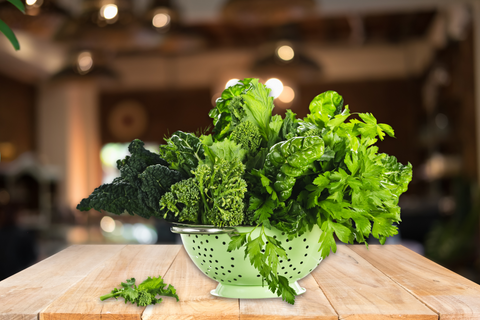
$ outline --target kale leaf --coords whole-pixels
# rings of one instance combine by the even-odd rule
[[[163,159],[159,155],[145,149],[143,142],[137,139],[131,142],[128,148],[131,154],[124,159],[117,161],[117,166],[120,170],[121,176],[115,179],[112,183],[104,184],[94,190],[88,198],[84,198],[77,206],[77,209],[81,211],[87,211],[93,208],[98,211],[103,210],[118,215],[125,213],[132,215],[136,214],[142,217],[147,218],[161,214],[160,212],[159,201],[162,195],[169,190],[171,185],[184,179],[180,172],[168,168],[168,163]]]

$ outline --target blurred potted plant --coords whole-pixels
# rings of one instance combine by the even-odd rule
[[[20,50],[20,46],[18,41],[15,35],[8,25],[3,21],[0,18],[0,30],[7,38],[16,50]],[[6,0],[11,3],[16,7],[23,13],[25,13],[25,7],[23,3],[19,0]]]

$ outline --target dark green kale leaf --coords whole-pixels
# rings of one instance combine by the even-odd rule
[[[160,155],[154,153],[144,148],[144,142],[136,138],[135,140],[131,142],[128,148],[131,155],[122,160],[117,160],[117,167],[120,171],[122,178],[134,186],[140,189],[141,182],[137,176],[144,171],[148,166],[153,165],[160,164],[164,166],[168,166],[168,162],[161,158]]]
[[[167,287],[160,275],[158,278],[152,277],[154,278],[149,277],[137,287],[134,278],[129,279],[124,283],[122,281],[120,289],[116,288],[112,290],[110,294],[107,294],[100,297],[101,301],[111,298],[119,299],[117,298],[122,296],[125,300],[125,303],[130,302],[139,306],[146,306],[151,304],[154,305],[161,302],[162,298],[155,298],[158,296],[165,296],[174,297],[178,302],[179,299],[173,286],[169,285]]]
[[[157,154],[144,149],[144,143],[139,140],[134,140],[129,146],[129,150],[131,155],[122,160],[117,160],[117,165],[121,173],[121,177],[117,178],[111,183],[102,185],[94,190],[88,198],[83,199],[76,208],[81,211],[87,211],[93,208],[98,211],[104,210],[111,213],[119,215],[123,213],[135,214],[148,219],[151,215],[160,215],[159,201],[162,195],[169,190],[170,186],[184,178],[179,172],[168,168],[168,163]]]
[[[98,211],[103,210],[118,215],[125,213],[132,215],[136,214],[142,217],[147,218],[155,214],[154,210],[143,203],[139,194],[139,190],[121,177],[117,177],[112,183],[102,185],[94,190],[88,198],[84,198],[77,206],[77,209],[81,211],[87,211],[93,208]]]
[[[147,167],[144,172],[143,172],[138,176],[141,181],[141,191],[143,191],[145,195],[145,201],[148,206],[154,209],[155,213],[160,211],[159,200],[165,193],[169,191],[171,186],[180,181],[183,180],[183,175],[178,171],[172,170],[165,166],[159,164]]]

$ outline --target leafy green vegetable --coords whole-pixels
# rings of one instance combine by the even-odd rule
[[[216,141],[221,141],[232,131],[234,126],[245,116],[245,112],[242,106],[242,100],[241,95],[245,93],[252,88],[250,83],[255,79],[248,78],[241,81],[237,84],[229,87],[223,91],[221,98],[217,100],[216,107],[209,112],[209,115],[213,120],[214,127],[213,132],[214,132],[213,136]]]
[[[243,149],[241,145],[238,144],[233,141],[227,140],[215,142],[209,146],[205,146],[207,157],[205,162],[212,166],[218,159],[231,160],[236,159],[241,162],[244,158],[244,157],[248,150]]]
[[[181,131],[177,131],[168,139],[166,139],[167,145],[160,145],[160,154],[170,164],[173,169],[181,171],[186,176],[193,176],[191,170],[197,167],[199,161],[205,159],[203,145],[199,138],[189,133],[185,133]]]
[[[255,126],[252,122],[248,121],[244,121],[239,124],[233,131],[230,137],[230,139],[243,147],[243,149],[246,149],[248,154],[252,154],[257,151],[260,146],[262,140],[262,136],[261,136],[257,126]]]
[[[316,124],[321,128],[333,117],[341,112],[343,107],[343,98],[337,93],[333,91],[327,91],[315,97],[310,104],[309,108],[311,113],[308,115],[306,120]]]
[[[212,166],[205,164],[201,164],[195,172],[195,176],[199,184],[199,189],[203,205],[202,224],[220,226],[234,226],[239,225],[243,222],[245,214],[244,211],[244,199],[247,189],[247,185],[245,181],[242,177],[244,173],[244,166],[238,158],[234,158],[227,160],[219,158]]]
[[[118,215],[122,214],[126,212],[132,215],[135,214],[147,218],[154,214],[153,210],[145,205],[140,199],[138,193],[138,189],[133,186],[120,177],[115,179],[112,183],[102,185],[94,190],[88,198],[84,198],[77,206],[76,208],[81,211],[87,211],[93,208],[98,211],[104,210],[110,213]]]
[[[394,157],[378,152],[377,139],[383,140],[386,135],[394,137],[394,131],[389,125],[378,122],[371,113],[359,113],[357,118],[348,120],[352,115],[339,93],[328,91],[316,96],[310,104],[310,113],[304,119],[296,119],[293,111],[287,110],[285,118],[271,113],[274,107],[269,89],[255,79],[246,79],[226,89],[209,114],[214,124],[213,134],[197,136],[179,131],[166,140],[167,144],[160,147],[160,156],[145,150],[140,140],[132,142],[130,149],[132,155],[117,163],[122,175],[112,183],[98,187],[89,198],[82,200],[78,208],[85,211],[92,207],[119,214],[125,211],[145,216],[160,215],[169,221],[221,226],[253,225],[252,232],[233,235],[227,250],[245,250],[245,256],[258,271],[270,290],[289,303],[294,303],[295,293],[286,278],[277,273],[279,258],[289,258],[280,242],[266,234],[266,229],[276,228],[284,232],[291,240],[318,226],[322,231],[319,241],[322,259],[336,251],[336,239],[346,243],[365,243],[369,236],[377,238],[381,243],[398,232],[396,225],[400,220],[399,196],[406,191],[412,178],[412,164],[403,165]],[[125,288],[126,295],[132,299],[141,297],[143,304],[153,300],[144,294],[133,297],[132,289]]]
[[[119,215],[124,213],[135,214],[147,218],[160,214],[159,200],[163,194],[170,190],[170,186],[185,178],[179,172],[168,168],[168,163],[158,155],[145,149],[143,142],[137,139],[133,141],[129,146],[129,150],[132,155],[116,162],[122,177],[115,178],[112,183],[105,184],[95,189],[89,197],[84,199],[77,205],[77,209],[81,211],[87,211],[93,208],[98,211],[104,210],[111,213]]]
[[[273,97],[269,96],[270,90],[262,84],[258,82],[258,79],[246,79],[235,86],[227,88],[222,95],[222,98],[217,103],[215,108],[210,111],[209,116],[214,118],[214,140],[220,141],[229,136],[238,124],[248,120],[257,127],[259,132],[262,137],[264,145],[270,147],[278,141],[280,132],[283,122],[280,116],[276,116],[272,117],[273,103]]]
[[[274,201],[277,196],[280,201],[284,201],[290,197],[297,178],[303,175],[309,170],[314,169],[313,162],[321,158],[324,151],[324,143],[321,138],[314,136],[308,137],[295,137],[283,142],[280,142],[272,147],[266,158],[264,174],[273,184],[273,189],[276,194],[273,199]]]
[[[154,278],[149,277],[136,287],[135,283],[135,279],[133,278],[121,283],[121,289],[116,288],[112,290],[110,294],[107,294],[100,297],[101,301],[111,298],[119,299],[117,298],[122,296],[125,300],[125,303],[130,302],[139,306],[146,306],[151,304],[154,305],[161,302],[162,298],[155,298],[158,296],[163,296],[174,297],[178,302],[179,299],[173,286],[171,285],[166,286],[166,285],[160,275],[157,278],[153,277]]]
[[[198,180],[194,178],[189,178],[191,179],[183,180],[171,186],[171,191],[164,194],[160,201],[160,206],[162,210],[174,213],[175,219],[180,222],[186,222],[194,224],[200,224],[201,200]],[[168,212],[163,216],[168,219]]]

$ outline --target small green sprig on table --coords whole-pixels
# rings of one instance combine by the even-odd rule
[[[162,296],[175,297],[178,302],[179,298],[174,287],[171,285],[166,286],[166,285],[160,275],[159,277],[155,278],[148,277],[147,279],[137,286],[135,284],[135,278],[129,279],[121,283],[121,289],[116,288],[111,291],[111,293],[101,296],[99,300],[103,301],[110,298],[118,299],[118,297],[123,297],[126,304],[129,300],[133,304],[137,303],[137,306],[146,306],[151,304],[154,305],[161,302],[162,298],[156,298],[157,295]]]

